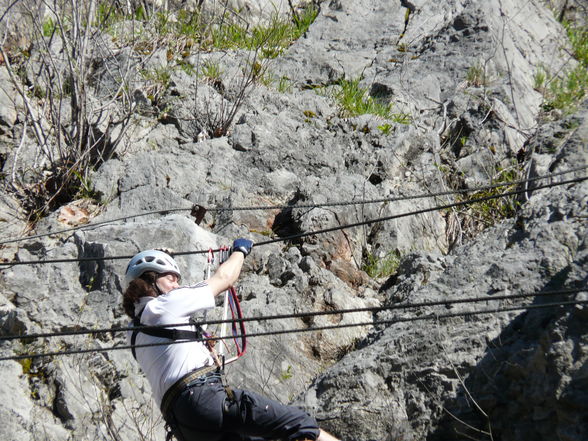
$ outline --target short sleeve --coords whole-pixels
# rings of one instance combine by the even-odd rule
[[[215,307],[214,293],[206,283],[202,283],[193,287],[183,287],[173,290],[168,293],[159,296],[147,304],[141,320],[145,324],[162,324],[178,322],[190,317],[196,312],[210,309]]]

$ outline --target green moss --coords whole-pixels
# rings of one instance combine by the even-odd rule
[[[31,374],[32,363],[32,359],[30,358],[23,358],[25,359],[20,359],[16,361],[22,366],[23,374],[27,375]]]

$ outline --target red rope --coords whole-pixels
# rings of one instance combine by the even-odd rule
[[[235,288],[231,287],[229,290],[229,305],[233,321],[231,325],[233,336],[233,340],[237,349],[237,356],[240,357],[245,354],[247,342],[246,337],[245,322],[241,320],[243,315],[239,300]],[[234,320],[239,319],[238,322]]]

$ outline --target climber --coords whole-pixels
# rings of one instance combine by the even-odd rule
[[[201,341],[176,344],[161,345],[171,339],[195,339],[199,334],[190,320],[194,313],[213,308],[215,304],[214,297],[224,292],[236,282],[246,256],[251,252],[253,241],[241,238],[234,241],[230,256],[209,279],[192,286],[179,286],[181,275],[178,265],[168,253],[158,250],[148,250],[135,255],[128,264],[125,275],[126,290],[123,295],[123,309],[133,320],[133,326],[146,325],[151,326],[187,323],[175,328],[150,328],[128,332],[134,355],[148,379],[155,400],[159,405],[168,427],[168,440],[173,435],[180,441],[260,440],[268,439],[334,441],[338,439],[319,428],[315,419],[298,407],[285,405],[250,391],[229,388],[214,349]]]

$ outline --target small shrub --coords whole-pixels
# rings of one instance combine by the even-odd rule
[[[70,201],[84,184],[80,178],[99,166],[113,154],[133,121],[132,116],[136,110],[133,92],[135,83],[142,83],[145,96],[158,108],[165,104],[163,98],[168,90],[173,69],[182,69],[196,77],[200,74],[212,80],[222,99],[206,102],[202,108],[194,109],[195,125],[211,136],[224,136],[252,87],[260,83],[273,85],[274,79],[266,74],[269,61],[280,54],[305,32],[317,16],[318,9],[311,7],[287,20],[276,15],[267,25],[252,27],[236,14],[227,12],[203,19],[199,9],[172,11],[143,2],[108,2],[104,0],[94,0],[90,2],[51,3],[46,5],[51,12],[50,18],[41,18],[32,6],[26,12],[33,22],[31,33],[31,49],[21,50],[18,57],[10,57],[0,45],[0,55],[14,85],[25,102],[26,118],[44,163],[45,170],[37,170],[30,183],[21,181],[25,173],[16,174],[8,184],[34,222],[59,206]],[[210,64],[199,73],[186,59],[192,53],[219,49],[246,49],[236,54],[241,64],[241,71],[225,89],[220,81],[220,67]],[[157,48],[167,52],[168,67],[145,70],[140,69]],[[128,50],[128,62],[119,63],[116,48]],[[15,169],[26,168],[26,161],[21,158]],[[280,88],[287,90],[292,86],[280,79]],[[37,75],[30,75],[32,62]],[[59,54],[54,51],[55,47],[61,47]],[[159,109],[164,118],[167,111]]]
[[[575,27],[570,24],[565,25],[567,32],[568,36],[572,45],[573,53],[575,59],[579,61],[582,65],[587,66],[588,64],[588,28],[584,27]]]
[[[365,256],[362,268],[371,278],[382,278],[389,277],[397,272],[400,262],[400,254],[396,251],[392,251],[382,257],[378,257],[370,252]]]
[[[397,123],[406,125],[410,124],[412,120],[411,116],[407,113],[401,113],[394,113],[390,115],[390,119],[395,122]]]
[[[117,23],[119,23],[128,18],[133,18],[131,17],[126,17],[124,13],[112,3],[103,1],[97,4],[96,15],[93,21],[93,26],[106,30],[111,28]]]
[[[150,69],[145,69],[140,72],[142,76],[148,83],[146,88],[147,96],[152,102],[157,102],[169,87],[171,78],[171,70],[166,67],[160,66]]]
[[[557,109],[562,110],[567,114],[573,112],[577,105],[586,95],[588,83],[588,67],[578,66],[567,74],[566,78],[558,79],[554,79],[551,83],[547,94],[549,98],[544,105],[545,110]]]
[[[218,25],[213,27],[207,40],[211,47],[217,49],[240,49],[255,50],[261,48],[261,58],[274,58],[281,54],[291,44],[306,32],[318,14],[318,10],[314,6],[307,7],[301,17],[296,16],[291,20],[280,18],[277,14],[271,19],[269,24],[257,26],[250,30],[247,24],[237,21],[232,21],[230,16],[226,16]]]
[[[193,11],[181,10],[178,13],[176,25],[175,26],[178,36],[193,37],[197,36],[202,34],[205,30],[202,23],[202,18],[198,10]]]
[[[219,62],[209,60],[203,63],[201,75],[206,81],[213,83],[221,79],[221,76],[223,72],[222,68],[220,66]]]
[[[10,57],[0,45],[5,68],[16,90],[24,102],[24,117],[35,139],[35,163],[41,167],[31,167],[28,158],[15,156],[14,169],[20,171],[11,176],[8,186],[21,203],[32,223],[74,197],[80,184],[79,176],[84,176],[110,158],[123,138],[134,112],[131,84],[135,81],[136,72],[141,60],[130,57],[124,64],[112,53],[105,23],[117,17],[114,10],[94,2],[72,2],[65,5],[56,2],[45,5],[51,15],[44,19],[32,5],[24,4],[23,17],[31,22],[29,48],[17,57]],[[26,142],[24,130],[21,142]]]
[[[480,63],[476,63],[476,64],[470,67],[469,68],[466,75],[466,80],[469,86],[479,87],[487,84],[487,79],[485,69]]]
[[[486,226],[491,226],[504,219],[514,217],[518,204],[514,195],[471,204],[467,206],[467,214],[480,221]],[[496,175],[491,181],[491,185],[498,184],[505,184],[514,183],[511,185],[506,185],[461,196],[459,200],[477,199],[492,196],[496,196],[506,192],[515,190],[515,183],[520,177],[520,171],[518,166],[508,168],[498,169]]]
[[[79,172],[74,170],[73,172],[76,178],[78,184],[77,187],[76,198],[88,199],[97,202],[99,202],[102,196],[100,192],[96,191],[93,183],[89,177],[83,175]]]
[[[241,75],[237,75],[231,80],[224,81],[227,93],[219,90],[224,99],[216,103],[206,103],[203,109],[194,109],[194,113],[199,115],[197,122],[211,137],[225,136],[235,116],[252,88],[259,84],[270,85],[274,83],[274,77],[267,72],[272,59],[280,54],[297,38],[305,31],[316,16],[315,8],[308,8],[302,16],[295,19],[287,20],[275,15],[269,24],[250,28],[248,24],[238,20],[234,15],[226,15],[215,18],[214,22],[206,27],[206,33],[194,38],[200,42],[200,50],[244,50],[239,54],[240,60]]]
[[[296,15],[293,18],[294,23],[295,27],[293,35],[294,39],[298,39],[300,37],[308,30],[310,26],[315,20],[318,14],[319,10],[313,5],[309,5],[303,12],[302,16]]]
[[[357,78],[353,80],[340,80],[338,84],[341,89],[334,95],[342,110],[343,116],[355,116],[363,114],[372,114],[384,117],[390,113],[391,109],[391,105],[384,105],[374,100],[368,93],[367,89],[363,88],[359,85],[361,78]]]

